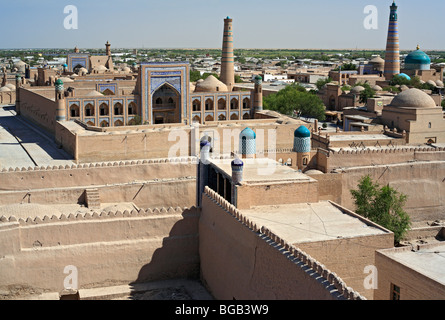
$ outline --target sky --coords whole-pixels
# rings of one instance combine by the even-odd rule
[[[223,21],[226,16],[233,18],[234,48],[309,49],[385,49],[388,28],[389,10],[392,0],[209,0],[67,0],[14,0],[1,3],[1,17],[2,33],[0,40],[0,49],[19,48],[104,48],[106,41],[110,41],[112,50],[118,48],[220,48],[222,44]],[[427,2],[416,0],[398,0],[400,46],[402,50],[414,50],[418,44],[425,50],[445,50],[444,24],[445,0],[431,0]],[[77,8],[77,29],[67,29],[72,23],[73,11],[63,11],[68,4]],[[374,21],[367,17],[372,13],[364,10],[367,5],[374,6],[377,11]],[[364,20],[375,24],[375,29],[365,28]]]

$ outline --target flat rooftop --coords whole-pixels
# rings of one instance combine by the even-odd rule
[[[416,251],[395,249],[379,250],[379,252],[408,267],[444,285],[445,285],[445,270],[444,266],[445,258],[445,242],[440,244],[430,245],[423,247]]]
[[[395,138],[388,136],[384,134],[379,134],[375,133],[377,134],[355,134],[341,135],[343,134],[336,135],[332,135],[329,137],[331,142],[342,141],[351,141],[358,140],[362,141],[371,140],[391,140]]]
[[[247,210],[242,210],[242,214],[258,225],[263,225],[288,242],[293,244],[306,242],[323,241],[364,236],[387,234],[387,230],[357,217],[345,210],[345,211],[334,205],[328,201],[321,201],[317,203],[306,203],[282,205],[258,206],[253,207]]]
[[[57,148],[53,138],[36,126],[26,121],[21,117],[16,115],[14,106],[8,106],[4,105],[0,107],[0,170],[4,168],[16,168],[42,166],[69,165],[74,164],[72,157],[62,149]]]
[[[292,182],[315,182],[316,180],[310,177],[287,166],[281,164],[274,160],[267,158],[257,158],[253,159],[241,159],[244,163],[243,172],[243,183],[252,184],[266,182],[270,183],[277,182],[275,183]],[[231,179],[232,174],[231,163],[233,159],[210,159],[211,165]]]

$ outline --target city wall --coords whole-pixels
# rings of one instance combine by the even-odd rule
[[[48,97],[43,96],[40,91],[35,90],[35,92],[24,88],[19,88],[20,96],[20,109],[21,115],[29,120],[41,128],[50,133],[54,134],[55,130],[55,125],[56,105],[55,101]],[[54,99],[54,90],[53,95],[52,99]],[[40,90],[43,92],[45,90]]]
[[[98,188],[100,195],[101,203],[132,202],[141,207],[166,206],[194,206],[196,201],[196,159],[192,157],[186,158],[138,160],[140,161],[101,162],[85,164],[48,167],[15,168],[3,169],[0,173],[0,205],[14,204],[23,202],[53,204],[69,204],[84,203],[85,189],[92,188]]]
[[[45,292],[62,292],[65,279],[71,271],[64,273],[67,266],[73,266],[77,269],[78,289],[175,278],[199,278],[198,231],[199,212],[193,208],[165,208],[140,210],[78,214],[73,214],[31,219],[18,219],[12,216],[8,218],[2,217],[0,221],[0,282],[0,288],[5,299],[18,299],[13,293],[19,291],[22,296],[29,294],[37,294]]]
[[[349,149],[336,151],[318,148],[317,161],[320,169],[325,172],[331,172],[332,170],[353,167],[380,165],[403,163],[419,161],[441,161],[445,160],[445,148],[421,147],[415,146],[407,147],[389,148],[390,147],[375,149],[360,149],[360,148],[353,150]]]
[[[201,279],[215,298],[228,300],[237,299],[255,300],[260,299],[266,300],[277,299],[329,300],[344,299],[365,299],[361,295],[349,288],[343,280],[319,262],[301,250],[289,244],[266,228],[254,224],[245,217],[239,211],[210,188],[206,187],[203,197],[203,203],[199,225],[199,250],[201,262]]]
[[[295,124],[277,125],[275,120],[266,123],[262,120],[250,120],[248,124],[235,121],[221,125],[213,124],[194,128],[189,126],[169,125],[159,125],[103,128],[79,126],[78,130],[74,130],[60,122],[56,130],[56,139],[66,151],[73,155],[76,161],[82,163],[94,161],[107,161],[137,159],[176,157],[194,155],[199,154],[199,139],[206,134],[212,139],[212,146],[214,153],[219,154],[234,152],[239,153],[239,133],[248,126],[257,132],[257,153],[269,149],[290,149],[293,145],[293,132],[299,126]]]
[[[445,161],[419,161],[414,162],[394,164],[345,168],[339,173],[342,177],[341,205],[353,210],[355,209],[350,190],[357,189],[359,181],[363,176],[368,175],[381,186],[388,184],[393,187],[398,191],[407,195],[407,201],[404,208],[410,215],[412,221],[421,221],[443,219],[443,211],[445,208],[445,188],[444,184],[445,168]],[[429,153],[417,155],[420,157],[428,157],[433,156]]]

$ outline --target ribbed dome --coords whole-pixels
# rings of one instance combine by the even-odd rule
[[[256,133],[251,129],[247,127],[248,128],[245,128],[242,132],[241,130],[240,137],[246,137],[248,139],[256,139]]]
[[[401,93],[396,96],[392,101],[390,105],[394,107],[411,108],[432,108],[436,107],[435,101],[426,93],[416,88],[412,88]]]
[[[200,82],[198,81],[196,85],[195,92],[214,92],[218,91],[223,92],[227,92],[228,90],[227,86],[222,82],[212,75],[209,75],[205,80]]]
[[[294,131],[294,137],[303,138],[307,138],[311,136],[311,133],[308,128],[302,125]]]
[[[378,86],[379,85],[375,85],[371,88],[375,91],[382,91],[383,90],[382,87]]]

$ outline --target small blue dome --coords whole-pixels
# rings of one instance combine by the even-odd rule
[[[251,129],[247,127],[248,128],[245,128],[242,132],[241,130],[240,137],[240,138],[242,137],[246,137],[246,139],[256,139],[256,133]]]
[[[404,73],[400,73],[402,74],[398,74],[398,76],[402,77],[408,80],[411,80],[411,77]]]
[[[295,130],[294,135],[294,137],[302,138],[306,138],[311,137],[311,133],[308,128],[302,125],[303,126],[301,126]]]
[[[244,164],[242,160],[238,158],[234,159],[231,163],[231,166],[240,167],[242,167]]]

